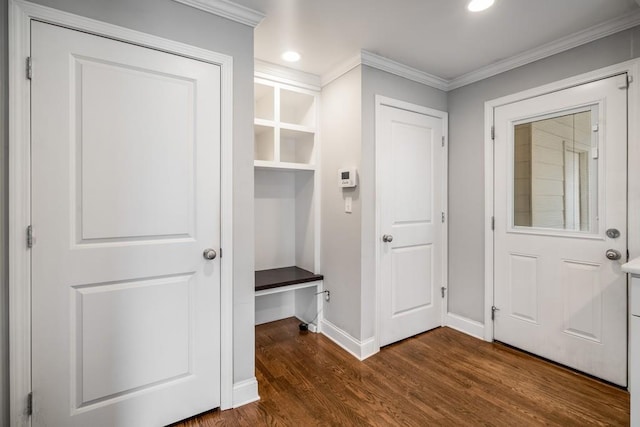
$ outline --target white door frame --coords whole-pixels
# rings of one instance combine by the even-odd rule
[[[640,124],[638,120],[640,112],[640,59],[635,59],[531,89],[485,102],[485,127],[484,131],[485,159],[485,274],[484,335],[485,341],[494,341],[493,322],[491,318],[491,309],[494,299],[494,233],[492,229],[492,218],[494,214],[494,158],[493,141],[491,136],[494,119],[494,109],[500,106],[547,94],[627,72],[633,81],[628,90],[628,108],[627,112],[628,122],[628,169],[627,218],[637,218],[640,214]],[[630,259],[640,256],[640,224],[635,221],[628,221],[628,247]]]
[[[221,409],[233,407],[233,267],[232,156],[233,141],[232,134],[232,100],[233,58],[226,55],[42,6],[21,0],[9,0],[9,236],[9,278],[10,402],[10,415],[11,425],[30,425],[30,418],[26,414],[27,395],[31,390],[31,289],[31,256],[26,244],[26,229],[31,219],[30,96],[30,85],[26,77],[26,59],[30,54],[30,20],[37,20],[210,63],[220,66],[221,76],[221,238],[220,247],[224,247],[225,255],[221,260]]]
[[[378,173],[379,165],[382,161],[380,144],[378,139],[382,132],[380,119],[384,105],[441,119],[443,123],[443,134],[444,140],[442,166],[442,203],[445,221],[441,222],[442,232],[442,286],[448,289],[447,283],[448,273],[448,172],[448,113],[434,109],[376,94],[375,99],[375,186],[376,192],[381,186],[381,178]],[[379,335],[381,318],[382,289],[381,266],[382,240],[381,222],[382,202],[376,195],[375,200],[375,293],[376,297],[375,318],[375,333],[372,354],[380,351]],[[448,304],[448,292],[445,291],[445,296],[442,301],[440,325],[443,326]]]

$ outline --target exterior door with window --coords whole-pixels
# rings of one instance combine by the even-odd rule
[[[620,271],[627,255],[627,102],[626,74],[497,107],[494,111],[495,129],[494,154],[495,233],[494,334],[495,339],[622,386],[627,384],[627,296],[626,275]]]

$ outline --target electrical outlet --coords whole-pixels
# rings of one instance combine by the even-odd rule
[[[325,301],[329,302],[330,300],[330,292],[331,291],[327,290],[325,292]]]

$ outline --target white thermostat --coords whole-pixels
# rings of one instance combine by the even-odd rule
[[[357,172],[355,168],[351,168],[347,169],[338,169],[339,177],[339,186],[343,188],[349,188],[356,187],[358,183],[357,182]]]

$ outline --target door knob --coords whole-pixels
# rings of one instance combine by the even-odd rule
[[[394,236],[385,234],[382,238],[383,242],[391,242],[393,241],[393,237]]]
[[[207,260],[212,260],[216,258],[217,254],[215,250],[211,248],[208,248],[203,251],[203,257]]]
[[[606,257],[610,260],[619,260],[621,257],[621,253],[618,251],[614,249],[608,249],[606,252]]]

